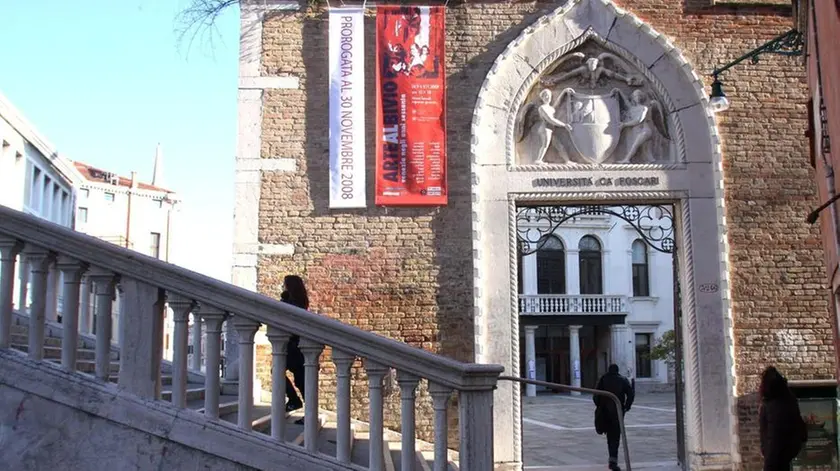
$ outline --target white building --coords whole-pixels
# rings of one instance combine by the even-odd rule
[[[159,146],[155,159],[155,172],[151,183],[140,182],[135,171],[129,178],[79,162],[74,163],[76,169],[82,177],[78,185],[78,194],[76,208],[76,230],[168,262],[170,255],[170,244],[175,212],[180,201],[173,192],[160,186],[162,157]]]
[[[74,182],[77,175],[70,161],[59,155],[55,149],[5,96],[0,93],[0,171],[0,204],[50,221],[69,228],[74,228],[74,205],[75,199]],[[14,293],[13,302],[17,309],[27,309],[31,301],[29,294],[29,271],[19,269],[25,264],[21,261],[17,266],[15,275],[20,281],[20,289]],[[59,290],[60,274],[53,267],[48,280],[48,293],[52,295]],[[48,302],[48,316],[55,317],[57,307],[55,302]],[[20,303],[23,298],[29,302]],[[54,295],[47,299],[55,299]]]
[[[81,162],[74,162],[75,169],[81,177],[77,187],[76,212],[76,230],[164,261],[169,261],[174,221],[180,200],[173,191],[162,188],[162,152],[159,144],[155,155],[153,176],[150,183],[141,182],[135,171],[128,178]],[[164,356],[167,360],[172,358],[171,335],[174,329],[172,314],[168,308],[165,323]],[[114,340],[119,341],[120,295],[118,289],[114,307]],[[91,286],[86,281],[88,300],[82,304],[92,307]],[[92,323],[92,316],[85,316],[81,317]],[[93,324],[84,327],[93,329]]]
[[[75,174],[71,163],[59,155],[54,148],[35,128],[7,99],[4,95],[0,94],[0,173],[0,204],[28,213],[67,227],[73,227],[74,201],[74,192],[73,185]]]
[[[518,219],[519,232],[531,230],[534,243],[519,262],[519,306],[520,342],[525,348],[520,354],[522,371],[532,379],[593,388],[610,363],[617,363],[623,375],[635,379],[640,390],[668,388],[669,374],[666,362],[651,360],[652,345],[674,326],[674,292],[672,255],[655,249],[659,245],[646,243],[644,236],[625,220],[609,214],[584,214],[570,218],[551,231],[547,226],[540,232],[535,230],[539,221]],[[538,389],[530,387],[526,391],[531,396]]]

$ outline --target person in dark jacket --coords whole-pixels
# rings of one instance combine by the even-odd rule
[[[787,471],[791,469],[791,462],[798,454],[807,438],[807,428],[802,418],[797,400],[788,386],[786,378],[774,367],[770,366],[763,372],[759,392],[761,402],[759,415],[760,425],[760,439],[761,451],[764,458],[764,471]]]
[[[596,432],[600,434],[606,434],[609,454],[609,470],[620,471],[618,464],[618,452],[621,436],[621,431],[618,413],[623,415],[631,409],[635,396],[635,392],[629,381],[619,374],[619,367],[615,364],[610,364],[607,373],[599,379],[596,389],[610,392],[617,396],[622,406],[622,410],[618,412],[615,402],[610,398],[598,395],[592,396],[596,406],[595,418]]]
[[[300,392],[302,399],[297,393],[291,381],[286,377],[286,395],[288,399],[286,406],[286,411],[293,411],[303,407],[303,400],[305,400],[305,378],[304,357],[299,347],[300,336],[292,335],[289,341],[287,349],[287,371],[291,371],[294,378],[294,384]],[[302,309],[309,309],[309,304],[308,295],[302,279],[298,276],[294,275],[289,275],[284,278],[284,289],[281,295],[281,300]]]

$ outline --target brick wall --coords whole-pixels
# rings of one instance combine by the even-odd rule
[[[526,26],[559,5],[553,2],[500,2],[452,4],[447,9],[448,139],[450,202],[447,207],[418,209],[374,208],[372,204],[365,210],[338,211],[328,210],[327,17],[322,9],[271,14],[265,21],[263,37],[263,75],[298,75],[301,89],[265,92],[262,158],[295,158],[298,171],[290,173],[264,173],[260,206],[260,243],[295,245],[294,256],[262,256],[258,266],[258,289],[275,297],[286,273],[302,274],[311,290],[314,311],[463,361],[473,358],[472,258],[469,162],[470,123],[478,90],[495,58]],[[754,392],[758,373],[768,362],[777,364],[796,379],[833,377],[831,329],[823,287],[822,253],[817,228],[803,224],[803,218],[817,202],[803,134],[806,125],[804,71],[797,60],[769,56],[756,65],[744,64],[723,76],[733,108],[718,117],[724,143],[724,163],[729,234],[741,448],[747,469],[759,461]],[[790,28],[789,7],[711,5],[710,0],[628,0],[619,3],[673,39],[701,75]],[[367,85],[368,198],[373,202],[373,15],[366,21]],[[354,369],[354,416],[363,419],[368,415],[364,370]],[[423,395],[417,417],[421,438],[431,438],[430,401]],[[330,362],[325,363],[322,396],[329,408],[334,385]],[[391,387],[387,408],[395,412],[399,408],[396,387]],[[398,414],[387,414],[389,426],[398,430]]]

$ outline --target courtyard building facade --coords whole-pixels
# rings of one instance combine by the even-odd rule
[[[645,375],[669,383],[667,367],[638,361],[646,344],[674,328],[679,360],[674,373],[678,414],[678,457],[689,469],[755,469],[759,462],[757,384],[762,368],[773,363],[793,379],[828,380],[835,378],[834,347],[818,228],[803,223],[803,215],[819,204],[808,156],[805,72],[796,60],[778,55],[727,73],[731,107],[725,114],[713,115],[708,102],[711,70],[791,28],[794,23],[790,2],[693,0],[683,2],[584,0],[561,2],[449,2],[445,3],[447,204],[431,207],[330,208],[329,190],[328,3],[255,0],[241,2],[241,41],[233,283],[279,299],[284,275],[301,274],[310,290],[312,311],[459,360],[501,364],[510,376],[528,377],[530,368],[551,380],[589,385],[607,361],[619,361],[639,385]],[[494,455],[498,469],[521,469],[523,400],[528,388],[503,380],[494,394]],[[534,231],[520,231],[520,215],[534,208],[587,208],[616,208],[617,219],[589,214],[570,222],[554,213],[530,222]],[[256,336],[257,387],[271,390],[270,349],[264,333]],[[421,438],[432,439],[432,403],[424,382],[418,391],[417,430]],[[399,429],[400,396],[396,376],[385,379],[387,428]],[[361,368],[353,372],[353,418],[366,419],[367,381]],[[365,111],[374,115],[375,68],[365,68]],[[321,407],[333,408],[334,379],[326,373],[321,385]],[[638,215],[659,206],[669,208],[671,226]],[[375,42],[374,9],[366,10],[365,43]],[[365,149],[377,148],[373,119],[366,121]],[[365,62],[376,63],[372,48],[365,48]],[[367,156],[366,172],[374,172],[374,158]]]
[[[673,376],[665,360],[652,358],[654,348],[674,327],[674,304],[673,259],[670,253],[662,252],[649,245],[633,225],[610,214],[581,214],[565,222],[545,238],[539,250],[519,257],[519,300],[521,360],[519,369],[532,379],[593,389],[612,363],[618,365],[622,375],[635,380],[638,392],[670,390],[673,386]],[[526,210],[517,220],[518,230],[528,230],[529,215]],[[527,396],[546,389],[533,386],[526,387]]]

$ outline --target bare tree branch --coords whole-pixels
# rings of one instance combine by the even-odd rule
[[[202,37],[211,50],[215,49],[214,42],[216,38],[220,36],[216,22],[219,16],[230,7],[239,4],[239,0],[191,0],[189,6],[179,13],[176,19],[176,26],[175,30],[178,36],[179,47],[186,43],[187,54],[197,37]]]

